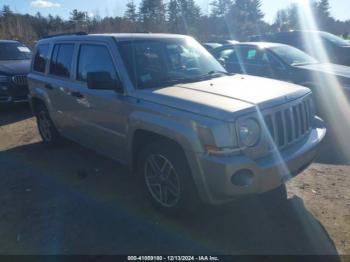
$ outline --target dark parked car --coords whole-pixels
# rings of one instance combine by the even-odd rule
[[[306,52],[310,55],[322,62],[328,62],[350,66],[350,43],[347,41],[335,35],[331,34],[327,32],[317,31],[290,31],[288,32],[280,32],[275,34],[255,36],[250,37],[248,41],[263,41],[281,43],[290,45],[302,50]],[[324,56],[323,52],[319,50],[320,46],[324,48],[327,54],[327,57]]]
[[[323,87],[328,88],[329,82],[336,78],[344,89],[345,94],[350,98],[350,67],[340,65],[325,63],[321,63],[304,52],[291,46],[275,43],[254,42],[250,43],[242,43],[228,46],[224,46],[213,50],[212,53],[225,67],[228,72],[233,73],[240,73],[271,78],[291,82],[311,88],[317,97],[319,94],[319,88]],[[322,102],[316,101],[317,105]]]
[[[203,46],[209,51],[210,51],[223,45],[219,43],[202,43]]]
[[[235,44],[239,43],[239,41],[235,40],[224,40],[220,41],[220,44],[224,45]]]
[[[4,40],[0,40],[0,105],[7,104],[7,105],[12,104],[28,101],[28,95],[27,74],[29,73],[31,60],[31,53],[30,49],[23,44],[17,41]]]

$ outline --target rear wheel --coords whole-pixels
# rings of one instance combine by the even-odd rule
[[[51,119],[47,109],[45,105],[41,104],[39,104],[36,108],[36,114],[37,124],[39,131],[39,132],[44,143],[45,144],[49,146],[52,146],[57,144],[59,140],[60,136]]]
[[[185,209],[190,209],[199,203],[200,203],[196,188],[192,179],[190,169],[187,163],[187,161],[182,151],[178,146],[171,142],[165,141],[158,141],[149,145],[148,145],[143,149],[138,158],[138,175],[145,191],[151,201],[155,206],[157,208],[166,213],[179,214],[178,211]]]

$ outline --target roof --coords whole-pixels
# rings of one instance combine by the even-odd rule
[[[182,38],[187,37],[189,36],[174,34],[168,34],[148,33],[112,33],[108,34],[71,34],[54,36],[41,39],[40,42],[44,42],[58,39],[61,40],[96,40],[109,38],[113,37],[117,40],[123,40],[144,39],[152,39],[173,38]]]
[[[21,43],[19,41],[15,40],[0,40],[0,43]]]
[[[248,46],[257,46],[261,48],[270,48],[280,46],[285,46],[285,44],[269,42],[240,42],[242,43],[238,43],[233,46],[243,46],[241,45]]]

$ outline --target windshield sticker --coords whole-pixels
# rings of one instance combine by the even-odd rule
[[[17,47],[17,48],[20,52],[29,53],[30,53],[30,51],[28,47],[19,46],[21,47]]]

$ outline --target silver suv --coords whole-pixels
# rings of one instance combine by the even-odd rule
[[[142,183],[145,192],[156,206],[166,211],[176,211],[199,200],[212,204],[224,203],[238,197],[258,194],[283,187],[286,180],[304,169],[312,162],[319,144],[324,137],[326,131],[322,120],[315,116],[310,90],[293,84],[253,76],[231,75],[194,39],[186,36],[159,34],[105,34],[101,35],[71,35],[47,38],[38,42],[29,79],[31,105],[37,118],[38,127],[44,143],[51,145],[56,144],[61,135],[127,165],[135,172]]]

